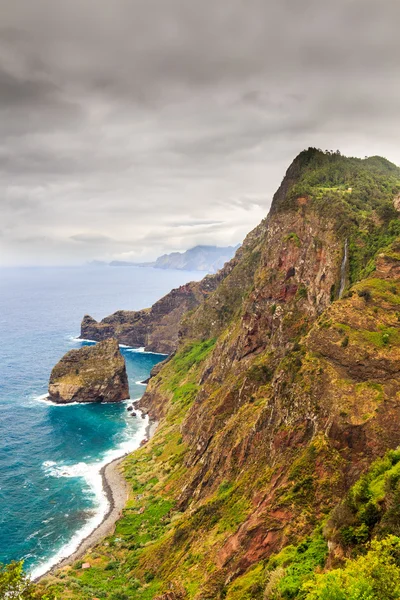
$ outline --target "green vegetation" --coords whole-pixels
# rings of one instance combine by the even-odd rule
[[[54,598],[52,594],[39,590],[24,573],[23,568],[23,561],[19,562],[13,562],[8,565],[4,565],[0,564],[0,598],[10,600],[51,600]]]
[[[311,578],[315,569],[324,567],[328,551],[327,544],[319,531],[312,537],[306,539],[296,546],[288,546],[279,554],[269,561],[268,569],[270,570],[269,583],[270,594],[272,598],[280,598],[289,600],[293,598],[300,598],[304,597],[302,591],[304,583]],[[272,573],[279,573],[280,577],[271,577]]]
[[[361,556],[354,560],[347,560],[344,567],[322,574],[316,574],[313,580],[305,584],[303,589],[308,593],[303,597],[307,600],[398,600],[400,596],[400,537],[391,536],[381,541],[376,540],[372,542],[369,550],[365,556]]]
[[[296,294],[296,298],[299,299],[307,298],[308,293],[307,291],[307,287],[303,284],[299,286],[299,287]]]
[[[314,535],[305,539],[296,546],[288,545],[278,554],[272,556],[268,561],[261,561],[243,575],[237,578],[226,590],[226,600],[261,600],[265,599],[280,600],[305,599],[306,593],[303,589],[304,584],[314,578],[315,570],[321,569],[325,563],[328,551],[327,544],[322,535],[321,531],[317,530]]]
[[[284,237],[284,241],[289,242],[287,241],[293,242],[295,246],[299,247],[301,246],[301,242],[298,236],[295,232],[291,232]]]
[[[172,381],[180,381],[180,378],[188,373],[193,366],[202,362],[212,349],[215,344],[216,338],[199,342],[192,342],[182,349],[172,360],[173,368],[176,374]]]
[[[400,224],[393,200],[400,192],[400,168],[383,158],[377,156],[364,159],[343,157],[339,152],[323,152],[314,148],[310,148],[297,156],[298,177],[286,199],[280,203],[278,210],[297,209],[297,198],[307,198],[311,206],[325,218],[334,218],[340,238],[349,240],[349,270],[350,284],[373,271],[374,266],[373,259],[379,250],[387,245],[396,237],[400,235]]]
[[[327,530],[328,537],[346,547],[352,548],[353,552],[358,550],[375,535],[379,537],[392,533],[400,536],[400,450],[388,452],[385,457],[374,462],[368,472],[360,478],[356,484],[351,488],[346,498],[334,511],[328,523]]]
[[[266,563],[262,562],[258,563],[229,586],[225,596],[226,600],[398,600],[400,596],[400,537],[390,536],[380,541],[376,540],[372,541],[366,554],[355,559],[347,559],[342,567],[325,572],[321,572],[327,556],[327,546],[323,538],[317,535],[314,539],[307,539],[296,547],[288,546],[279,554]]]
[[[399,600],[400,594],[400,450],[386,452],[385,457],[374,462],[368,472],[360,478],[350,490],[346,498],[333,512],[324,528],[324,535],[319,527],[312,536],[306,538],[296,546],[288,545],[278,554],[265,561],[259,562],[232,583],[228,588],[226,596],[228,600]],[[342,567],[323,572],[328,554],[327,538],[350,548],[353,554],[359,554],[354,559],[344,559]],[[309,460],[305,456],[292,467],[292,477],[302,473]]]

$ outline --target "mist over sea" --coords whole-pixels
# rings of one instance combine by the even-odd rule
[[[100,469],[102,465],[136,447],[144,436],[146,420],[130,417],[125,404],[54,406],[43,401],[51,369],[65,352],[82,344],[77,338],[81,319],[86,312],[99,319],[119,309],[133,310],[149,306],[171,289],[191,280],[202,278],[202,273],[157,270],[149,268],[90,267],[0,269],[0,562],[24,559],[26,567],[35,577],[64,555],[69,554],[101,519],[107,507],[101,484]],[[132,400],[141,397],[145,387],[136,383],[146,378],[152,368],[163,356],[121,348],[126,360]]]

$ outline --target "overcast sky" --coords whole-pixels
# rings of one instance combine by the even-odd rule
[[[400,164],[400,2],[395,0],[0,0],[0,265],[81,263],[93,259],[149,260],[166,251],[183,250],[200,243],[224,245],[237,243],[267,214],[271,198],[292,158],[302,149],[311,145],[357,156],[380,154]]]

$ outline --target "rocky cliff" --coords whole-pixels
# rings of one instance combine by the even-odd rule
[[[178,341],[179,323],[185,313],[196,308],[205,297],[216,289],[217,281],[214,277],[207,277],[200,282],[192,282],[173,290],[150,308],[138,311],[130,311],[120,310],[98,322],[89,315],[85,315],[81,324],[81,338],[98,341],[114,337],[121,343],[134,347],[145,347],[146,350],[169,354],[176,349]]]
[[[74,402],[117,402],[129,398],[129,390],[128,381],[124,359],[119,350],[118,342],[114,339],[109,339],[92,346],[87,346],[69,351],[56,365],[52,370],[49,383],[49,399],[55,402],[64,404]]]
[[[148,351],[170,354],[177,349],[180,333],[180,325],[182,318],[200,305],[206,298],[210,296],[235,267],[238,263],[243,263],[243,257],[248,257],[252,251],[257,233],[262,229],[258,228],[248,237],[248,241],[244,248],[239,248],[237,255],[216,274],[207,276],[199,282],[191,282],[173,290],[157,302],[150,308],[138,311],[132,311],[120,310],[98,322],[89,315],[85,315],[81,324],[80,338],[98,341],[114,337],[121,343],[134,347],[143,347]]]
[[[315,574],[354,550],[366,553],[380,513],[379,490],[392,490],[383,483],[360,486],[345,519],[342,500],[375,459],[400,445],[400,325],[400,225],[396,202],[400,189],[400,169],[382,158],[354,159],[310,149],[297,156],[274,197],[269,217],[247,237],[238,254],[213,281],[213,288],[189,313],[183,310],[176,353],[152,378],[141,403],[161,425],[148,445],[126,461],[125,472],[134,492],[114,537],[98,549],[96,580],[76,572],[58,585],[72,597],[86,598],[85,586],[91,585],[90,593],[112,591],[132,597],[165,600],[259,600],[283,598],[328,598],[332,596],[308,595],[306,584],[317,580]],[[392,477],[398,455],[392,454],[385,464],[395,490],[397,480]],[[107,565],[118,560],[118,579],[109,584]],[[384,472],[373,470],[372,481]],[[395,504],[388,497],[387,510]],[[329,528],[321,528],[331,518]]]
[[[154,264],[154,268],[200,271],[215,273],[224,266],[225,263],[232,259],[239,246],[220,247],[214,246],[203,246],[199,245],[184,252],[175,252],[158,257]]]

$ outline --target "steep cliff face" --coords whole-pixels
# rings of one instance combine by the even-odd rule
[[[177,353],[152,378],[141,402],[161,424],[152,442],[126,462],[126,474],[135,491],[115,535],[125,546],[111,552],[106,545],[100,549],[99,573],[102,589],[108,589],[103,566],[117,556],[127,579],[120,589],[139,598],[261,600],[268,598],[296,598],[299,587],[279,596],[273,591],[285,585],[286,567],[298,555],[308,552],[305,573],[325,564],[329,548],[319,526],[374,459],[400,444],[399,418],[400,360],[400,225],[394,201],[400,190],[400,169],[377,157],[363,161],[310,150],[301,154],[290,167],[274,199],[270,216],[248,236],[233,261],[226,266],[211,294],[182,319]],[[135,578],[137,592],[129,587]]]
[[[124,359],[119,350],[118,342],[114,339],[109,339],[92,346],[88,346],[69,351],[57,364],[52,370],[49,383],[49,399],[55,402],[64,404],[74,402],[117,402],[129,398],[129,390],[127,374]]]
[[[176,349],[178,341],[179,323],[185,313],[196,308],[205,297],[216,289],[219,281],[218,277],[209,276],[204,278],[201,282],[192,282],[173,290],[150,308],[138,311],[118,311],[98,322],[89,315],[84,316],[81,326],[80,338],[98,341],[114,337],[121,343],[136,347],[145,347],[146,350],[169,354]]]
[[[180,337],[186,338],[189,334],[182,325],[182,319],[200,306],[219,288],[219,306],[212,316],[209,312],[210,307],[208,303],[203,316],[204,323],[200,326],[198,318],[196,327],[208,330],[210,326],[219,330],[240,304],[246,287],[252,283],[252,278],[259,255],[257,248],[262,238],[264,225],[260,224],[246,239],[242,246],[237,251],[235,257],[214,275],[209,275],[199,282],[191,282],[173,290],[157,302],[151,308],[138,311],[118,311],[98,322],[88,315],[83,318],[80,337],[96,341],[114,337],[121,343],[136,347],[143,347],[148,351],[170,354],[176,350]],[[229,283],[223,283],[229,276]],[[192,335],[198,335],[197,331]]]

